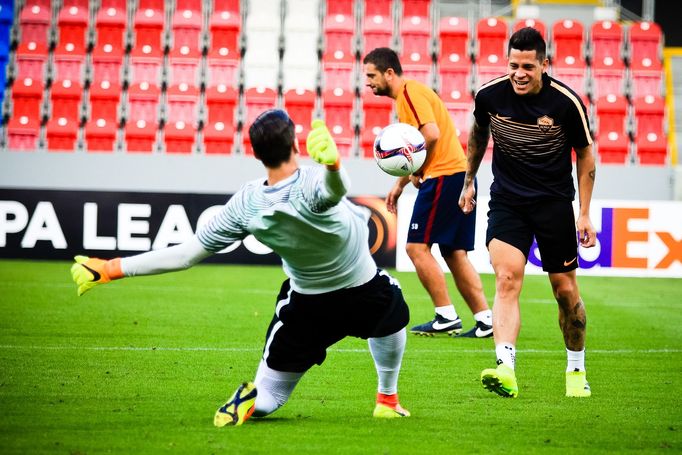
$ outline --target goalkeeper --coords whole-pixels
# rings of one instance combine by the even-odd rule
[[[285,111],[275,109],[263,112],[250,127],[249,133],[255,156],[266,168],[267,176],[244,185],[226,204],[219,213],[186,242],[178,245],[129,257],[106,260],[77,256],[71,272],[80,296],[93,287],[119,278],[164,273],[188,268],[250,234],[281,256],[284,271],[288,278],[283,282],[275,303],[275,312],[266,334],[264,351],[253,382],[242,383],[224,405],[217,410],[214,419],[215,426],[240,425],[252,415],[262,417],[270,414],[285,404],[296,385],[309,368],[324,361],[327,348],[348,335],[367,339],[378,375],[378,392],[373,417],[389,418],[410,416],[398,402],[397,385],[404,349],[409,311],[397,281],[376,266],[368,247],[368,210],[354,205],[345,196],[349,186],[349,177],[341,165],[336,146],[324,122],[314,119],[306,144],[310,156],[325,167],[298,166],[297,159],[299,148],[292,121]]]

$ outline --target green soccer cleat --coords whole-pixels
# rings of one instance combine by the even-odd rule
[[[566,372],[566,397],[591,397],[591,390],[589,384],[586,379],[586,371],[574,371],[572,372]]]
[[[255,402],[257,394],[257,390],[254,384],[250,382],[239,385],[239,387],[225,404],[216,411],[214,418],[214,425],[217,427],[223,427],[228,425],[235,426],[242,425],[252,414],[255,408]]]
[[[373,412],[373,417],[378,418],[385,418],[389,419],[393,418],[410,417],[410,412],[403,408],[398,404],[393,407],[385,404],[377,403]]]
[[[494,369],[486,369],[481,372],[481,382],[486,389],[503,397],[509,397],[514,398],[518,396],[518,386],[514,370],[505,364],[500,364]]]

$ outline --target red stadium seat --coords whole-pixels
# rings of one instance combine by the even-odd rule
[[[290,89],[283,94],[284,106],[295,125],[295,131],[299,141],[300,150],[303,156],[307,155],[305,140],[309,131],[315,106],[316,95],[313,91],[305,89]]]
[[[10,119],[6,127],[7,135],[7,148],[11,150],[20,150],[33,151],[37,149],[40,132],[40,119],[23,115],[13,115]]]
[[[442,17],[439,23],[439,44],[438,61],[450,61],[452,55],[458,55],[457,60],[461,59],[468,60],[470,53],[469,30],[469,23],[466,18],[458,17]]]
[[[200,85],[199,79],[201,62],[201,54],[199,49],[186,46],[182,46],[179,48],[173,48],[168,55],[169,66],[168,85],[175,85],[184,84],[191,85]]]
[[[462,57],[455,53],[451,53],[448,58],[441,59],[438,66],[439,70],[440,87],[439,92],[447,96],[455,92],[463,94],[471,92],[472,66],[468,58]]]
[[[375,137],[383,128],[391,123],[393,104],[391,98],[384,96],[377,96],[368,90],[362,91],[362,105],[363,121],[360,129],[361,133],[361,147],[362,149],[361,156],[368,158],[373,158],[373,146]]]
[[[584,60],[575,57],[571,55],[567,55],[562,59],[553,59],[553,63],[551,68],[553,77],[564,83],[573,89],[576,93],[582,97],[586,96],[588,92],[587,87],[587,66]]]
[[[160,8],[156,9],[149,7],[144,7],[140,4],[134,18],[133,26],[135,33],[135,44],[133,48],[143,50],[146,46],[151,49],[147,52],[143,52],[146,54],[159,51],[163,49],[162,36],[164,25],[164,19],[163,0]]]
[[[664,91],[664,73],[661,64],[658,60],[648,57],[644,57],[639,60],[631,60],[630,71],[630,95],[633,97],[644,97],[649,95],[657,97],[662,95]]]
[[[495,54],[490,54],[478,59],[475,66],[476,82],[476,86],[479,87],[493,79],[508,73],[507,69],[506,58],[502,58]]]
[[[642,61],[646,58],[656,61],[660,61],[661,57],[663,42],[663,35],[660,26],[654,22],[644,21],[635,22],[630,26],[627,39],[629,50],[629,58],[631,62]]]
[[[349,16],[354,16],[354,0],[331,0],[326,2],[326,10],[325,12],[326,16],[340,15]]]
[[[465,92],[451,91],[453,92],[443,93],[441,96],[456,128],[458,137],[463,148],[466,152],[467,146],[467,138],[472,124],[473,100],[470,92]]]
[[[19,80],[27,78],[36,81],[46,81],[46,65],[48,61],[48,48],[43,44],[34,42],[20,43],[15,53],[15,60],[17,72],[16,77]]]
[[[665,101],[663,97],[659,96],[647,95],[649,96],[635,98],[633,101],[633,109],[635,137],[639,138],[653,132],[659,136],[665,136]]]
[[[186,7],[182,8],[176,5],[176,10],[172,19],[172,48],[178,50],[185,48],[195,51],[200,51],[203,47],[200,39],[203,22],[200,2],[193,2],[193,8]]]
[[[35,120],[39,126],[41,119],[41,105],[45,88],[44,84],[40,81],[33,80],[28,78],[15,81],[12,87],[12,101],[13,107],[12,114],[12,118],[23,116],[28,117],[31,121]]]
[[[71,152],[75,151],[76,142],[79,126],[78,120],[70,118],[53,116],[48,122],[46,126],[46,137],[48,150],[53,151],[60,151]]]
[[[206,154],[231,154],[233,150],[235,130],[233,125],[220,121],[209,121],[204,127],[202,132],[203,138],[204,150]]]
[[[389,16],[374,14],[376,15],[365,16],[363,23],[363,50],[365,54],[378,47],[391,47],[391,43],[393,38],[393,19]]]
[[[239,10],[234,11],[228,10],[215,10],[211,16],[209,23],[210,37],[211,38],[210,49],[213,50],[224,48],[228,51],[217,52],[220,54],[229,55],[238,58],[240,50],[239,47],[239,38],[241,27],[241,22],[239,14]]]
[[[96,47],[103,48],[107,43],[116,49],[124,50],[125,46],[124,37],[127,20],[125,2],[123,7],[116,7],[112,6],[106,7],[102,6],[98,12],[96,18]]]
[[[64,6],[61,10],[58,17],[58,26],[59,34],[58,43],[63,47],[70,43],[77,48],[85,49],[89,46],[86,40],[86,32],[88,25],[88,21],[89,15],[87,2],[85,2],[85,7],[73,6]]]
[[[168,112],[167,119],[168,123],[175,123],[180,121],[196,127],[196,120],[198,116],[198,104],[200,93],[200,89],[196,86],[187,84],[183,82],[179,84],[168,87],[166,94],[167,112]]]
[[[429,20],[424,17],[418,16],[411,16],[403,19],[400,24],[400,37],[402,42],[401,55],[402,57],[401,62],[405,60],[409,61],[414,54],[418,54],[430,56],[432,53],[431,32],[431,24]],[[432,60],[429,57],[429,62]]]
[[[93,71],[93,75],[92,79],[96,82],[105,80],[117,85],[121,85],[123,81],[122,74],[122,64],[124,57],[124,50],[107,43],[102,46],[98,46],[94,48],[91,54],[91,58]]]
[[[416,16],[424,18],[429,18],[430,14],[431,0],[402,0],[402,17],[411,17]]]
[[[128,124],[141,120],[145,121],[148,124],[155,124],[158,122],[159,112],[160,90],[158,86],[143,81],[142,83],[131,85],[128,90],[128,103],[129,107],[127,120]]]
[[[606,96],[610,94],[620,95],[625,92],[626,71],[623,63],[620,59],[616,59],[607,56],[601,60],[593,61],[592,66],[592,98],[595,99]]]
[[[86,59],[86,52],[84,48],[76,46],[72,43],[60,43],[54,51],[53,56],[56,80],[68,80],[77,81],[84,84],[84,66]]]
[[[226,47],[217,48],[213,47],[209,51],[207,58],[207,65],[208,69],[206,79],[206,85],[210,87],[218,85],[222,83],[227,83],[231,85],[236,85],[240,58],[238,52],[232,51]]]
[[[411,53],[401,56],[401,64],[404,74],[407,78],[416,80],[428,86],[432,86],[432,62],[431,55],[425,51],[423,53],[415,49]]]
[[[132,75],[130,79],[131,84],[138,84],[146,82],[151,84],[160,86],[162,82],[161,78],[164,59],[163,50],[154,48],[149,45],[145,45],[141,48],[137,47],[132,50],[130,54],[130,66]]]
[[[34,42],[45,46],[46,48],[50,46],[49,37],[49,31],[51,12],[49,5],[44,5],[40,2],[33,0],[26,3],[20,13],[19,20],[21,35],[21,43],[27,43]]]
[[[196,127],[179,119],[178,121],[166,123],[164,131],[164,138],[166,153],[181,154],[191,154],[195,145]]]
[[[624,95],[608,94],[607,96],[598,98],[595,103],[595,112],[598,119],[598,131],[615,131],[621,134],[625,134],[627,130],[628,106],[628,102]]]
[[[596,21],[592,24],[590,33],[591,43],[591,57],[593,61],[602,61],[609,56],[614,60],[622,60],[623,40],[622,26],[617,22],[606,20]]]
[[[508,27],[504,19],[493,17],[481,18],[477,23],[476,32],[476,42],[477,52],[474,54],[478,55],[477,61],[491,62],[490,56],[496,56],[495,62],[503,62],[506,57],[506,48],[508,36]]]
[[[355,51],[354,46],[354,37],[355,23],[354,16],[350,15],[334,14],[336,15],[327,15],[324,20],[324,26],[325,50],[324,54],[334,53],[341,51],[345,54],[350,55],[354,55]]]
[[[107,80],[101,80],[91,85],[89,91],[89,103],[90,113],[89,118],[92,120],[103,119],[108,123],[116,123],[118,118],[118,107],[120,102],[122,87],[117,84]]]
[[[323,57],[322,63],[323,81],[323,87],[327,89],[339,88],[348,91],[353,90],[355,85],[355,58],[350,54],[338,50],[333,53],[326,53]]]
[[[513,28],[513,33],[525,27],[530,27],[535,29],[541,34],[543,38],[547,41],[547,29],[546,25],[543,21],[539,19],[528,18],[526,19],[522,19],[515,22]]]
[[[614,131],[601,131],[598,135],[596,139],[598,156],[601,163],[626,164],[629,160],[629,149],[630,145],[628,135]]]
[[[327,89],[322,92],[322,103],[325,121],[330,131],[337,142],[339,153],[343,156],[350,156],[351,152],[354,133],[353,116],[353,103],[355,98],[354,93],[337,88],[335,89]]]
[[[221,121],[224,125],[234,126],[236,123],[235,108],[238,104],[239,94],[237,90],[231,86],[225,84],[221,84],[208,87],[205,93],[206,105],[208,113],[208,122],[214,124]]]
[[[667,137],[663,134],[658,134],[654,132],[650,132],[648,133],[637,136],[635,143],[636,151],[636,155],[640,164],[653,165],[665,165],[667,160]]]
[[[95,117],[85,124],[84,132],[86,147],[88,152],[113,152],[115,147],[116,137],[118,129],[118,124],[110,119]]]
[[[74,121],[77,127],[81,119],[81,104],[83,92],[83,86],[77,81],[73,81],[66,79],[53,84],[50,92],[51,110],[51,117],[53,120],[63,118],[69,119],[68,126],[70,129]],[[62,127],[66,125],[58,125]]]
[[[158,124],[155,122],[147,122],[144,120],[141,119],[137,120],[128,121],[125,127],[125,135],[126,151],[132,153],[150,153],[154,151],[155,143],[158,130]]]
[[[394,0],[373,0],[365,3],[364,8],[364,16],[367,17],[377,16],[392,17],[393,13]]]
[[[552,27],[552,38],[551,42],[553,47],[552,56],[555,61],[562,61],[567,57],[572,57],[576,60],[584,61],[585,57],[585,44],[584,27],[581,21],[566,19],[564,20],[555,22]]]

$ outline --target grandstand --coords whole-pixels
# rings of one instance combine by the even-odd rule
[[[287,108],[296,122],[299,139],[306,137],[312,115],[326,118],[345,157],[370,162],[372,138],[377,128],[395,118],[389,104],[370,96],[363,85],[361,57],[374,46],[390,46],[399,52],[407,76],[425,82],[439,92],[451,112],[465,147],[473,95],[480,84],[505,71],[507,38],[518,27],[534,26],[546,36],[551,64],[550,73],[572,86],[588,106],[599,162],[629,167],[652,166],[670,168],[678,163],[674,121],[673,58],[664,53],[665,36],[659,24],[650,18],[635,17],[618,6],[602,7],[600,2],[496,2],[409,0],[209,0],[194,2],[189,0],[0,0],[0,55],[3,119],[0,144],[6,157],[29,154],[82,157],[96,155],[175,155],[250,156],[247,130],[254,116],[263,109],[276,106]]]

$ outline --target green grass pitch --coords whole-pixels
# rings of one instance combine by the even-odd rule
[[[546,276],[527,276],[522,297],[523,326],[517,348],[517,374],[520,390],[518,399],[503,399],[484,390],[479,383],[480,371],[495,364],[493,340],[409,337],[400,382],[401,403],[413,413],[411,418],[386,421],[371,418],[377,384],[371,358],[364,340],[347,339],[330,349],[325,364],[309,370],[286,405],[269,418],[251,420],[241,427],[213,428],[212,415],[241,381],[252,379],[260,357],[264,336],[283,274],[279,268],[201,265],[187,271],[160,276],[129,279],[99,287],[79,299],[69,277],[69,263],[0,260],[0,454],[62,453],[67,454],[227,453],[318,454],[583,453],[682,452],[682,310],[682,279],[579,278],[588,316],[587,369],[594,396],[588,399],[564,398],[565,353],[557,319],[557,311]],[[411,324],[432,318],[432,306],[414,273],[396,273],[411,309]],[[468,329],[474,320],[452,286],[451,293]],[[493,300],[493,277],[483,276],[488,300]]]

